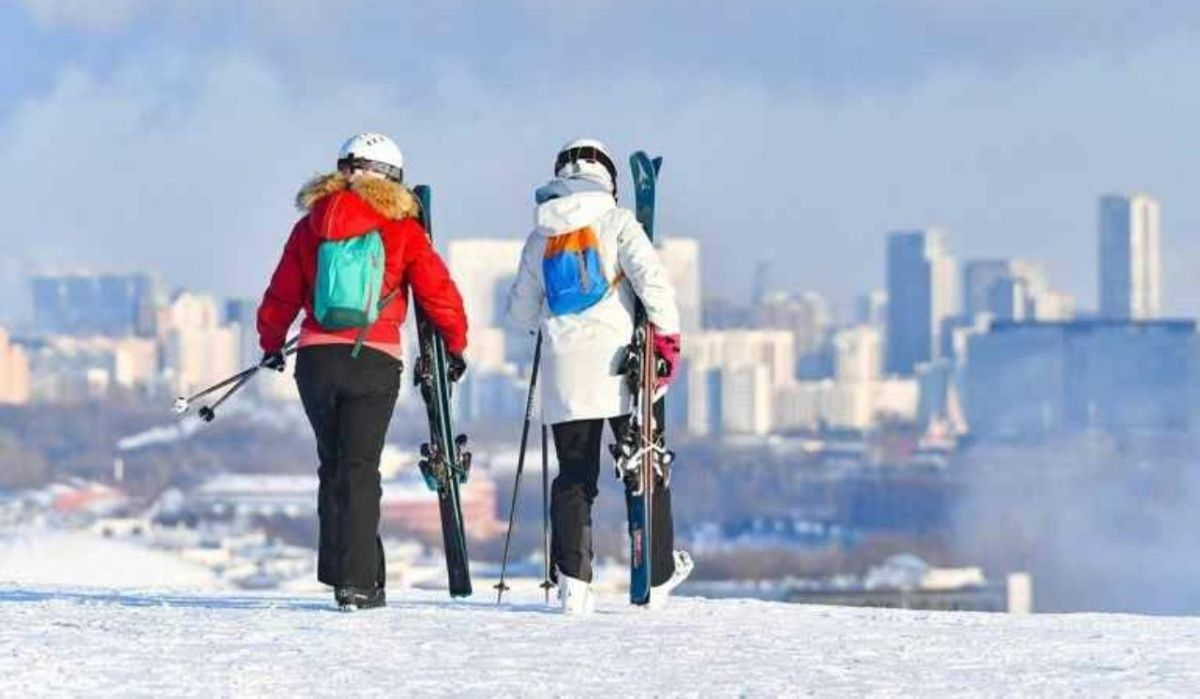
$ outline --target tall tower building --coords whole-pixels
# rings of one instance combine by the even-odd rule
[[[934,230],[892,232],[887,238],[887,280],[888,292],[886,369],[888,373],[910,376],[914,374],[917,365],[935,359],[939,354],[943,321],[955,314],[957,304],[955,262],[945,251],[941,232]]]
[[[1099,263],[1099,277],[1098,284],[1100,317],[1108,319],[1144,320],[1159,317],[1161,309],[1160,208],[1156,200],[1144,194],[1127,195],[1111,194],[1100,197],[1098,211]]]
[[[521,260],[524,241],[519,239],[462,239],[449,242],[447,266],[462,296],[469,322],[472,328],[499,327],[504,324],[505,300],[509,289],[516,277]]]
[[[686,335],[698,332],[701,328],[702,304],[700,278],[700,246],[696,239],[669,236],[661,243],[660,254],[676,292],[676,298],[681,321],[682,332]]]
[[[523,239],[462,239],[449,242],[447,262],[450,273],[461,293],[471,330],[472,339],[467,351],[468,360],[477,368],[487,371],[500,370],[510,361],[519,363],[530,359],[533,345],[531,338],[524,333],[505,328],[505,317],[508,292],[517,276],[524,244]]]

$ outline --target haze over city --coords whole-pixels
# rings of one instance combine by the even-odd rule
[[[475,695],[666,696],[1192,694],[1200,682],[1200,274],[1200,204],[1192,194],[1194,126],[1200,122],[1200,4],[1192,0],[867,0],[386,2],[382,0],[14,0],[0,5],[0,174],[7,204],[0,243],[0,691],[0,695]]]
[[[451,237],[516,237],[526,232],[531,188],[546,178],[554,148],[580,131],[604,137],[622,154],[649,141],[669,159],[661,206],[664,232],[698,238],[705,247],[704,293],[747,298],[756,261],[770,256],[777,286],[821,291],[844,317],[856,292],[882,285],[884,233],[899,228],[941,227],[958,257],[1015,256],[1043,262],[1056,283],[1088,308],[1095,306],[1095,198],[1107,191],[1150,191],[1163,202],[1164,311],[1171,316],[1200,313],[1200,284],[1185,263],[1200,252],[1200,209],[1190,195],[1189,141],[1200,107],[1186,67],[1199,61],[1200,8],[1186,1],[1161,3],[1149,14],[1137,2],[1066,2],[909,3],[890,9],[871,3],[752,3],[731,9],[682,3],[573,3],[569,10],[549,3],[439,3],[435,8],[364,2],[339,4],[336,13],[320,2],[260,2],[217,9],[177,2],[68,3],[27,0],[0,7],[0,163],[11,208],[1,243],[0,320],[20,319],[29,307],[19,271],[69,268],[158,270],[174,284],[232,295],[257,295],[293,216],[292,195],[304,175],[328,167],[328,146],[353,128],[372,127],[394,134],[406,149],[412,178],[437,185],[442,234]]]

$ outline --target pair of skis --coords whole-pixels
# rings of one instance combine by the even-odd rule
[[[465,435],[455,435],[451,415],[451,383],[449,377],[449,354],[443,338],[419,305],[415,304],[419,354],[414,367],[414,384],[418,387],[426,408],[430,435],[429,441],[421,446],[420,470],[430,488],[437,491],[450,596],[464,597],[472,594],[467,547],[459,486],[467,480],[472,455],[466,450],[467,439]],[[431,206],[431,191],[428,185],[417,185],[413,191],[419,201],[421,222],[432,241]]]
[[[654,492],[669,485],[669,468],[674,455],[665,448],[662,399],[655,401],[657,382],[664,369],[655,351],[655,328],[649,321],[644,305],[638,300],[635,307],[635,331],[625,359],[625,374],[631,396],[631,414],[628,426],[611,450],[616,462],[617,475],[625,484],[630,544],[630,602],[636,605],[649,605],[653,582]],[[654,242],[654,226],[656,183],[662,161],[638,150],[630,158],[635,194],[635,215],[650,240]]]

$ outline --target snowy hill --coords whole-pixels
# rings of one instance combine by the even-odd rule
[[[1200,684],[1200,619],[1099,615],[1017,616],[814,607],[750,601],[683,599],[658,612],[630,609],[621,598],[603,598],[595,617],[575,620],[547,612],[533,591],[498,609],[488,593],[466,602],[452,602],[442,594],[405,592],[383,610],[345,614],[334,612],[326,596],[291,596],[274,594],[126,592],[5,585],[0,594],[0,695],[291,696],[562,695],[605,696],[686,694],[691,695],[1001,695],[1110,694],[1129,691],[1192,694]]]

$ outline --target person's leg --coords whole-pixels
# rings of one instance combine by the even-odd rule
[[[401,362],[383,353],[364,347],[357,359],[350,356],[351,348],[344,345],[345,381],[339,414],[340,455],[338,460],[341,489],[344,496],[339,509],[340,529],[344,535],[344,585],[367,589],[382,587],[383,555],[379,534],[381,487],[379,461],[399,390]]]
[[[657,481],[652,501],[651,583],[654,587],[668,581],[675,572],[674,547],[674,534],[670,490],[661,481]],[[609,421],[614,436],[619,435],[628,427],[630,416],[622,416]],[[658,425],[664,425],[665,405],[660,399],[654,406],[655,419]],[[626,497],[627,509],[630,498]]]
[[[555,448],[559,463],[559,475],[553,480],[551,504],[552,534],[552,570],[557,570],[570,577],[587,582],[592,580],[592,507],[598,492],[599,460],[604,421],[600,420],[582,420],[559,423],[552,426]]]
[[[331,586],[341,585],[343,576],[339,545],[339,503],[341,499],[337,491],[337,479],[339,448],[338,397],[336,387],[336,368],[323,346],[301,348],[297,354],[295,377],[302,402],[316,438],[319,461],[318,511],[319,531],[318,562],[318,581]]]

